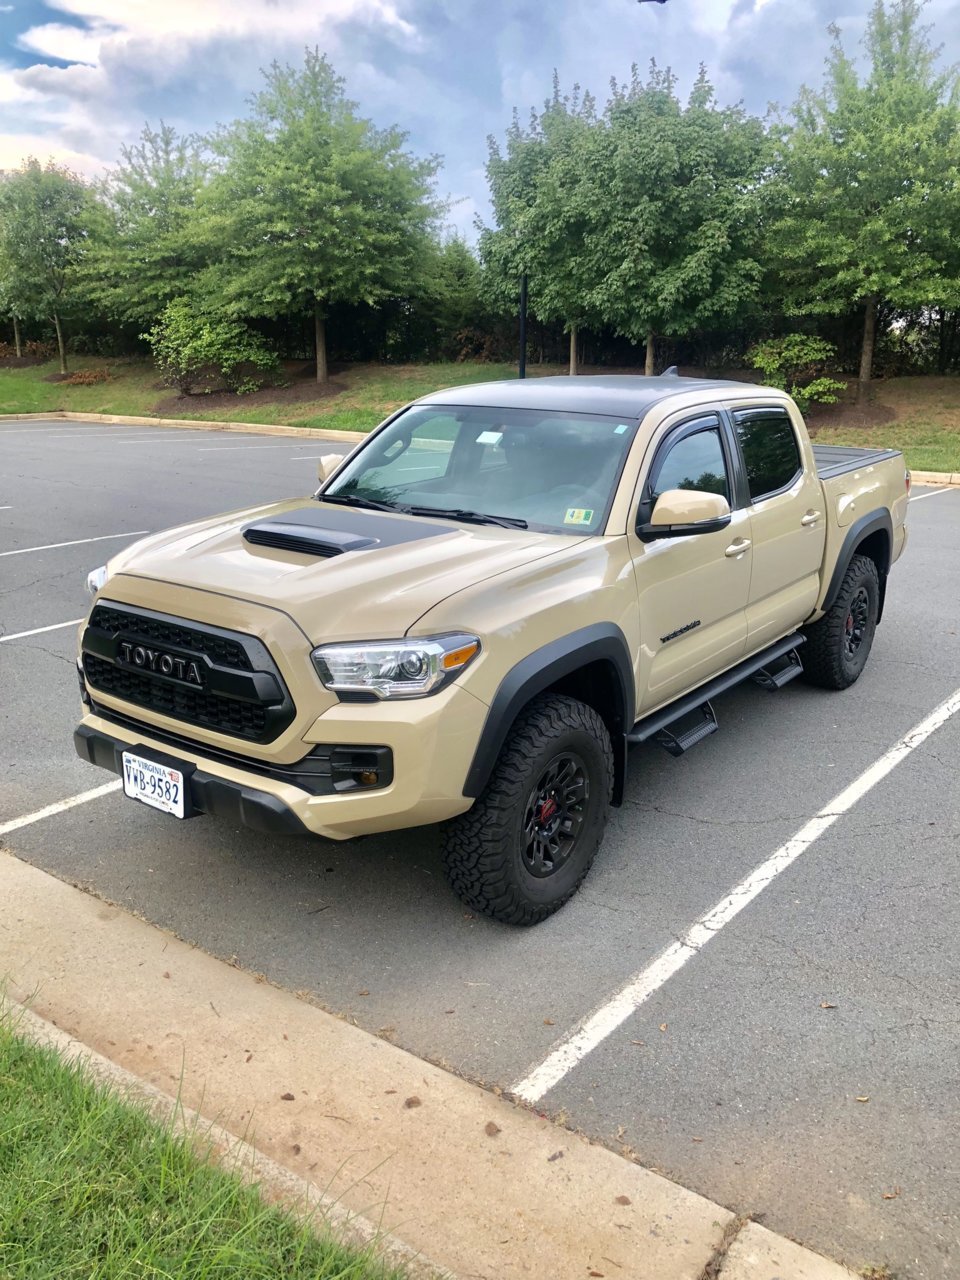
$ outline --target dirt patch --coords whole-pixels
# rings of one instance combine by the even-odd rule
[[[820,428],[850,427],[856,429],[865,429],[885,425],[897,420],[898,414],[890,405],[869,401],[863,405],[842,402],[834,405],[818,405],[811,408],[804,416],[811,435],[815,436]]]
[[[14,369],[32,367],[46,362],[46,357],[27,356],[17,357],[13,355],[7,356],[0,356],[0,368],[10,368]]]
[[[58,372],[44,377],[43,381],[53,384],[64,382],[66,380],[70,377],[69,373],[66,374]]]
[[[257,391],[242,395],[222,389],[200,394],[182,395],[178,393],[169,394],[154,407],[159,416],[176,417],[183,414],[220,410],[233,411],[241,407],[246,410],[259,405],[295,404],[330,399],[347,390],[346,384],[337,380],[336,374],[344,372],[345,366],[330,366],[331,378],[328,383],[319,386],[315,379],[315,365],[313,361],[284,362],[282,373],[285,385],[268,385]]]

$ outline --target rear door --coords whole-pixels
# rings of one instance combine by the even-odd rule
[[[824,497],[807,439],[783,403],[751,406],[731,405],[729,409],[748,491],[752,543],[752,570],[747,609],[747,653],[762,648],[804,621],[815,606],[819,594],[826,528]]]
[[[628,531],[639,596],[641,647],[638,664],[638,689],[642,691],[638,716],[681,694],[740,660],[746,644],[746,613],[751,571],[750,514],[734,509],[729,527],[716,532],[645,542],[637,536],[636,525],[647,521],[658,496],[667,489],[693,489],[722,494],[736,508],[733,444],[718,412],[701,410],[668,426],[641,484]]]

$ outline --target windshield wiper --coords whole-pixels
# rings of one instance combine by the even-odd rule
[[[353,506],[376,510],[393,512],[398,511],[406,513],[408,508],[403,507],[367,498],[354,494],[320,494],[317,499],[322,502],[327,502]]]
[[[495,525],[507,528],[514,528],[525,529],[529,527],[525,519],[490,514],[464,509],[446,509],[421,506],[411,506],[402,509],[407,513],[420,516],[432,516],[453,519],[471,523]]]

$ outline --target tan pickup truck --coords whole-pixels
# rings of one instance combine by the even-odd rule
[[[609,807],[623,797],[629,745],[653,739],[678,755],[718,728],[710,699],[748,677],[774,691],[799,674],[826,688],[844,689],[858,679],[872,647],[892,565],[903,551],[910,479],[898,451],[812,447],[799,411],[786,394],[756,385],[669,377],[544,378],[455,388],[426,397],[394,415],[328,471],[316,495],[203,520],[145,538],[90,575],[96,598],[80,638],[79,675],[84,714],[74,739],[81,757],[121,775],[126,795],[180,819],[208,813],[271,835],[308,832],[333,839],[441,822],[443,857],[452,887],[470,907],[504,921],[527,925],[546,918],[575,892],[599,850]]]

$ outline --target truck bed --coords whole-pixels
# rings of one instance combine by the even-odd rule
[[[821,479],[826,479],[889,459],[900,456],[899,450],[889,449],[876,449],[840,446],[819,445],[814,443],[813,450],[817,471]]]

